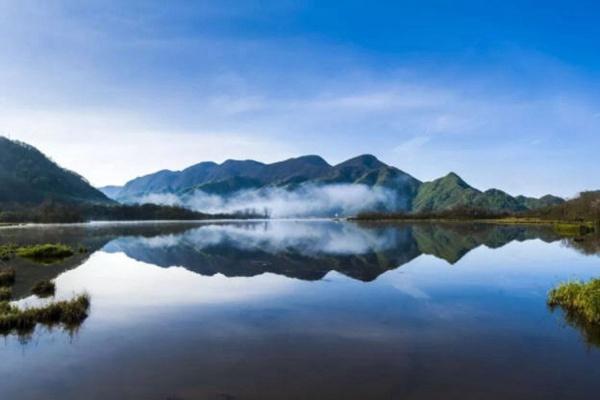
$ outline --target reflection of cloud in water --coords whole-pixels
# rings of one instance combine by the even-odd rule
[[[168,235],[149,238],[124,238],[108,244],[104,250],[111,251],[119,251],[123,245],[127,246],[133,242],[150,248],[173,247],[184,244],[191,245],[197,249],[201,249],[224,244],[240,249],[250,250],[257,249],[272,253],[278,253],[282,251],[291,249],[308,254],[330,254],[334,255],[353,254],[362,254],[372,251],[379,251],[391,248],[395,244],[393,230],[367,230],[352,224],[342,223],[333,224],[329,222],[281,222],[273,221],[263,223],[208,225],[188,231],[180,235]]]
[[[113,254],[98,252],[80,267],[60,275],[56,280],[58,297],[63,297],[75,292],[87,291],[91,296],[94,315],[100,315],[111,319],[127,317],[127,310],[145,308],[180,306],[195,304],[216,304],[248,302],[280,295],[292,289],[297,281],[272,274],[265,274],[251,278],[227,278],[221,274],[210,277],[199,275],[181,268],[161,268],[131,259],[121,253]],[[96,309],[99,303],[102,310]]]

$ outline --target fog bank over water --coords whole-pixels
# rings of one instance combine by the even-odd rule
[[[255,190],[242,190],[229,195],[212,194],[197,190],[190,194],[179,195],[175,194],[152,194],[136,199],[135,202],[183,206],[198,211],[209,213],[230,213],[251,210],[260,213],[266,213],[273,218],[303,217],[350,216],[362,211],[377,209],[393,210],[399,202],[398,194],[390,189],[359,184],[337,184],[322,186],[307,184],[293,190],[288,190],[281,188],[266,188]]]

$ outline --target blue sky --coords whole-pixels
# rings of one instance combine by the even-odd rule
[[[592,2],[504,1],[159,1],[14,1],[0,1],[0,133],[34,144],[60,163],[83,174],[96,185],[121,184],[133,177],[165,168],[178,169],[203,160],[222,161],[229,158],[250,158],[268,162],[304,154],[320,154],[333,164],[363,152],[373,154],[424,181],[455,171],[479,189],[497,187],[514,194],[542,195],[549,192],[570,197],[585,189],[600,188],[600,24],[596,23],[600,8]]]

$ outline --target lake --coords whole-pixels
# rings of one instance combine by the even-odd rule
[[[92,304],[89,316],[75,332],[38,326],[34,332],[23,335],[9,334],[0,340],[0,399],[431,399],[591,399],[600,389],[600,352],[597,332],[567,323],[559,310],[552,312],[546,305],[547,291],[560,281],[600,277],[599,245],[595,240],[562,240],[550,228],[475,224],[356,224],[349,222],[317,220],[309,221],[254,221],[222,223],[98,223],[79,225],[32,226],[0,229],[0,243],[31,243],[60,242],[91,249],[55,264],[41,265],[18,258],[8,262],[18,271],[13,293],[16,303],[24,307],[41,302],[29,293],[35,281],[55,279],[58,299],[89,292]]]

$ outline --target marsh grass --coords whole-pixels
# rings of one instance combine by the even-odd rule
[[[9,334],[15,332],[21,335],[32,333],[38,323],[48,327],[61,326],[68,330],[76,330],[88,316],[90,301],[89,295],[83,294],[70,300],[58,301],[40,307],[28,308],[22,309],[7,302],[0,302],[0,334]]]
[[[15,281],[16,271],[12,268],[6,268],[0,270],[0,287],[9,286],[13,285]]]
[[[63,244],[43,244],[39,245],[35,245],[16,248],[16,255],[39,262],[50,263],[72,256],[74,252],[72,248]]]
[[[594,279],[586,283],[576,281],[563,283],[550,291],[547,302],[551,308],[560,307],[564,310],[568,317],[582,320],[595,325],[600,325],[600,279]]]
[[[45,281],[40,281],[35,284],[31,289],[31,293],[41,298],[44,298],[54,296],[56,290],[55,285],[52,281],[44,280]]]

